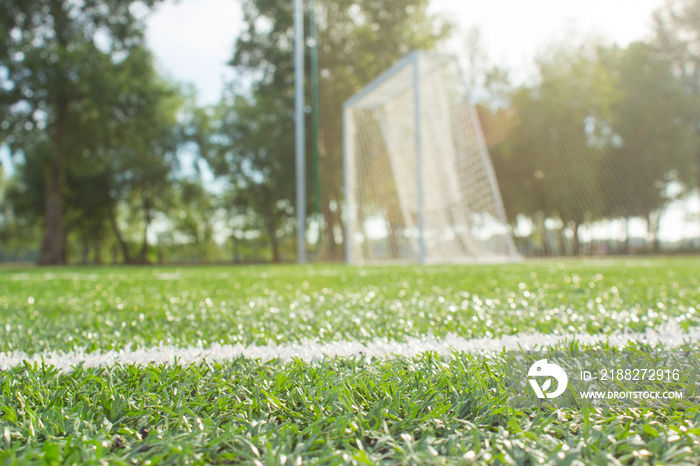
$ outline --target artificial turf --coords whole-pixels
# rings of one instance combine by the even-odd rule
[[[380,360],[337,358],[311,362],[258,361],[241,358],[223,363],[204,362],[190,365],[113,366],[60,372],[42,364],[16,366],[0,372],[0,461],[4,464],[43,462],[47,464],[221,464],[244,463],[271,464],[459,464],[467,462],[517,464],[696,464],[700,462],[700,413],[692,401],[648,407],[537,406],[514,409],[506,400],[508,354],[439,356],[428,353],[417,357]],[[478,337],[530,332],[597,333],[644,329],[675,322],[682,328],[697,326],[700,295],[700,262],[693,258],[530,262],[493,266],[468,266],[351,268],[342,266],[258,267],[0,269],[0,351],[99,350],[166,343],[185,346],[191,344],[293,342],[305,339],[370,341],[380,336],[399,340],[427,334]],[[628,351],[645,352],[651,348],[632,346]],[[697,351],[698,343],[689,343],[684,350]]]

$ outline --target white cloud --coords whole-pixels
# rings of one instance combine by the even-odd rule
[[[233,72],[226,64],[232,57],[235,39],[242,29],[242,13],[239,3],[234,0],[184,0],[177,2],[170,2],[162,4],[147,21],[147,40],[163,70],[176,80],[196,84],[200,103],[209,104],[217,101],[220,95],[224,77],[233,77]]]
[[[583,36],[594,35],[607,41],[625,45],[632,41],[647,37],[650,33],[651,13],[663,5],[663,0],[589,0],[585,2],[568,0],[493,0],[488,2],[471,0],[432,0],[431,11],[444,15],[458,26],[458,35],[449,45],[452,52],[459,53],[464,41],[464,32],[475,25],[481,31],[484,44],[488,49],[491,62],[512,67],[527,66],[538,51],[556,39],[564,39],[570,31]]]

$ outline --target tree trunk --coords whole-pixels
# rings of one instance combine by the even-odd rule
[[[567,246],[568,240],[566,237],[566,230],[565,226],[562,226],[559,230],[558,238],[561,249],[560,250],[560,255],[567,256],[569,251]]]
[[[138,257],[137,263],[146,264],[150,263],[147,258],[148,246],[148,239],[147,235],[150,224],[152,220],[151,206],[149,201],[145,192],[142,192],[142,200],[144,212],[144,217],[145,227],[144,227],[142,243]]]
[[[45,231],[40,250],[39,265],[65,265],[65,232],[62,223],[62,208],[63,198],[62,187],[64,164],[64,151],[63,142],[65,135],[70,101],[66,93],[67,78],[59,74],[56,88],[57,92],[55,129],[53,135],[51,156],[46,181],[45,204]],[[67,45],[65,32],[67,20],[67,15],[63,9],[62,2],[54,1],[49,4],[50,13],[53,18],[53,29],[58,44],[61,49],[65,49]]]
[[[60,162],[56,160],[50,164],[46,188],[45,209],[45,216],[46,222],[45,233],[42,242],[39,261],[40,265],[58,265],[65,264],[65,252],[63,249],[63,243],[64,232],[62,226],[62,198],[60,176]]]
[[[546,218],[543,217],[541,220],[540,226],[543,254],[545,257],[549,257],[553,256],[553,253],[551,245],[547,227],[546,228],[545,222]]]
[[[143,264],[149,263],[148,258],[147,260],[148,244],[147,233],[149,224],[147,223],[144,229],[142,243],[136,262]]]
[[[322,211],[325,224],[325,232],[324,232],[327,237],[326,242],[326,250],[327,258],[331,260],[335,260],[337,245],[335,241],[334,229],[335,225],[333,212],[332,212],[328,203],[324,202],[322,205]]]
[[[274,226],[274,220],[268,227],[268,234],[270,239],[273,256],[273,263],[277,263],[281,262],[278,239],[276,235],[276,229]]]
[[[654,254],[658,254],[660,251],[660,242],[658,236],[659,225],[659,221],[660,213],[650,212],[647,217],[647,228],[652,237],[652,250]]]
[[[93,244],[94,250],[94,256],[93,260],[94,264],[99,265],[103,264],[102,263],[101,248],[101,242],[98,238]]]
[[[630,237],[630,220],[628,217],[624,217],[626,218],[623,218],[625,230],[625,232],[624,251],[626,255],[630,255],[632,252]]]
[[[145,233],[144,235],[144,239],[143,239],[141,248],[139,253],[137,262],[140,263],[144,264],[149,263],[148,258],[147,260],[148,243],[147,238]]]
[[[696,154],[697,165],[696,169],[697,177],[697,187],[700,188],[700,149]],[[658,252],[660,249],[660,244],[659,246],[657,235],[655,235],[654,252]],[[696,135],[700,136],[700,125],[696,125]],[[697,239],[697,243],[700,248],[700,235]],[[657,221],[656,230],[658,233],[658,216]],[[696,218],[698,218],[698,222],[700,222],[700,215]],[[690,242],[691,248],[693,243],[691,239]]]
[[[236,235],[235,231],[234,231],[231,236],[232,241],[233,257],[233,261],[236,265],[237,264],[241,262],[240,257],[240,250],[239,241]]]
[[[273,209],[265,220],[265,223],[273,255],[273,262],[277,263],[281,262],[281,258],[279,248],[279,242],[277,236],[276,213]]]
[[[62,207],[63,197],[62,188],[63,166],[63,143],[68,107],[68,100],[64,99],[57,104],[57,118],[55,132],[53,136],[52,153],[46,180],[45,205],[45,232],[40,250],[39,265],[65,265],[65,254],[64,241],[65,233],[62,223]]]
[[[345,244],[348,239],[346,233],[345,225],[343,219],[342,215],[340,210],[338,210],[337,217],[337,221],[341,232],[342,238],[342,242],[343,248]],[[343,249],[342,256],[341,256],[337,258],[343,257],[346,261],[349,258],[346,258],[344,253],[344,249]],[[333,259],[336,260],[335,256]]]
[[[119,245],[121,249],[125,263],[130,263],[132,262],[130,253],[129,252],[128,244],[125,241],[118,226],[116,215],[114,211],[114,206],[110,203],[108,209],[109,213],[109,217],[110,223],[117,239]]]
[[[90,248],[88,240],[84,238],[82,242],[83,249],[82,250],[82,256],[81,263],[84,265],[88,264],[89,260],[89,256]]]
[[[575,221],[574,220],[573,233],[573,238],[574,256],[579,256],[581,253],[581,247],[579,234],[580,232],[580,228],[581,224],[579,222]]]

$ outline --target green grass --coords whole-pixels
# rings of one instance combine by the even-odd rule
[[[380,336],[402,341],[411,336],[456,334],[468,338],[538,331],[548,333],[606,333],[627,329],[639,331],[677,318],[682,326],[697,325],[700,320],[700,262],[696,258],[652,260],[544,261],[495,266],[383,267],[358,269],[341,266],[322,266],[147,268],[0,269],[0,351],[23,351],[66,350],[84,346],[90,350],[120,348],[127,344],[148,346],[161,342],[177,345],[242,343],[295,342],[304,339],[367,341]]]
[[[700,411],[688,402],[649,408],[510,408],[505,401],[507,357],[453,354],[450,358],[428,355],[388,360],[326,359],[317,363],[239,360],[218,364],[127,366],[59,372],[52,367],[24,366],[0,372],[0,463],[92,464],[236,464],[457,464],[467,462],[517,464],[697,464],[700,460]],[[684,327],[697,325],[700,296],[700,261],[694,258],[665,259],[530,262],[500,266],[351,268],[334,266],[294,267],[257,267],[0,269],[0,351],[17,350],[29,352],[87,347],[92,350],[164,343],[177,344],[296,342],[304,338],[369,341],[380,336],[401,340],[414,335],[455,333],[468,338],[535,331],[605,333],[629,329],[639,331],[674,320]]]
[[[472,459],[480,462],[569,464],[576,458],[587,464],[672,463],[696,463],[699,457],[700,414],[696,407],[651,410],[639,409],[584,411],[579,409],[523,411],[509,408],[504,399],[503,360],[457,354],[450,358],[440,358],[427,354],[418,358],[383,361],[327,360],[314,365],[297,362],[284,364],[239,360],[224,364],[202,364],[189,366],[125,367],[86,370],[79,368],[67,375],[39,366],[17,368],[0,375],[3,445],[1,460],[40,461],[62,463],[200,463],[259,462],[263,464],[368,464],[386,461],[415,464],[438,464]]]

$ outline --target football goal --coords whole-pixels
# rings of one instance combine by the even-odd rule
[[[506,221],[499,190],[474,107],[470,101],[455,57],[416,51],[405,57],[344,103],[343,109],[345,198],[346,202],[346,258],[349,263],[364,263],[397,261],[425,263],[484,262],[508,260],[516,257],[512,236]]]

